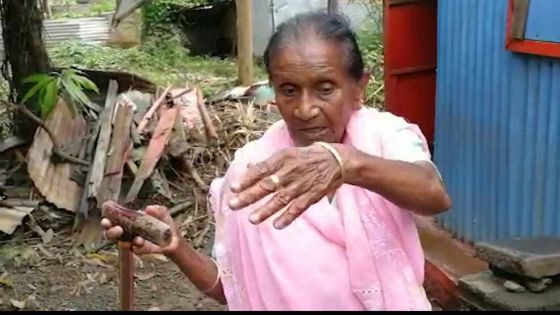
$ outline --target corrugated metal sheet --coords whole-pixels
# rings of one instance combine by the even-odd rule
[[[452,210],[439,218],[440,222],[464,239],[477,241],[515,236],[560,235],[560,60],[514,53],[504,50],[507,0],[440,0],[438,10],[438,60],[435,159],[443,175],[454,203]]]
[[[58,163],[52,159],[52,152],[53,144],[50,138],[43,128],[37,128],[33,142],[28,151],[27,170],[30,177],[33,181],[35,186],[46,200],[60,208],[75,212],[78,210],[79,204],[83,189],[72,177],[75,168],[75,164],[67,163]],[[83,145],[83,140],[87,133],[87,124],[81,115],[77,115],[73,118],[68,106],[64,101],[60,100],[44,123],[53,134],[60,146],[78,146],[79,150]]]
[[[284,21],[297,14],[307,12],[318,10],[327,10],[328,1],[324,0],[259,0],[257,1],[252,1],[253,19],[253,29],[258,31],[253,31],[253,47],[255,56],[262,56],[266,47],[266,45],[275,28]],[[378,19],[378,16],[372,17],[368,17],[368,10],[364,7],[364,3],[357,1],[339,0],[339,10],[349,18],[352,27],[357,30],[361,27],[366,20],[370,18]],[[376,13],[381,15],[381,12]]]
[[[110,24],[110,18],[103,16],[101,17],[84,18],[64,20],[44,20],[44,26],[43,35],[46,45],[49,46],[63,41],[74,40],[92,44],[104,44],[109,40]],[[3,59],[4,46],[3,39],[0,32],[0,59]]]

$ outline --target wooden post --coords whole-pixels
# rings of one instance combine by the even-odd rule
[[[250,0],[236,0],[237,37],[237,51],[238,73],[238,78],[241,84],[245,86],[252,84],[253,72],[253,65],[252,24],[252,7],[251,9],[252,1]]]
[[[49,1],[50,0],[42,0],[42,8],[44,12],[47,19],[50,19],[52,16],[52,12],[51,7]]]
[[[328,0],[328,13],[334,13],[338,12],[338,0]]]

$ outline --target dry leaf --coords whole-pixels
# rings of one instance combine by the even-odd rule
[[[78,263],[80,262],[76,260],[72,260],[64,264],[64,266],[69,267],[78,267],[80,263]]]
[[[144,266],[143,260],[139,257],[137,255],[133,255],[133,259],[136,267],[140,269],[142,269]]]
[[[34,248],[30,246],[26,246],[21,252],[21,258],[25,261],[29,261],[39,257]]]
[[[104,263],[109,263],[108,257],[106,255],[95,253],[89,253],[85,255],[87,256],[85,257],[90,258],[95,258],[103,262]]]
[[[86,276],[87,280],[85,281],[90,281],[88,282],[93,283],[97,281],[96,279],[97,279],[99,275],[96,271],[96,273],[87,273]]]
[[[85,262],[90,265],[95,266],[107,268],[111,268],[113,267],[101,261],[100,259],[96,258],[92,258],[90,259],[84,259]]]
[[[54,255],[51,253],[40,244],[37,244],[36,246],[46,257],[51,259],[54,258]]]
[[[98,281],[100,284],[104,284],[108,282],[109,280],[109,278],[106,273],[102,273],[98,280]]]
[[[26,300],[22,301],[14,300],[16,299],[11,299],[10,301],[12,305],[13,306],[20,310],[25,308],[26,304]]]
[[[84,255],[77,249],[72,249],[71,252],[74,257],[83,257]]]
[[[90,285],[96,282],[96,279],[99,275],[99,273],[95,272],[97,273],[87,273],[86,276],[86,280],[79,281],[74,288],[71,293],[71,295],[79,297],[84,294],[88,294],[91,292],[91,288],[87,286]]]
[[[0,279],[0,286],[13,287],[13,281],[4,276],[1,276]]]
[[[30,219],[28,223],[27,223],[31,230],[35,232],[42,237],[45,233],[45,232],[42,228],[37,222],[34,216],[30,214],[29,219]]]
[[[36,298],[34,294],[31,294],[31,295],[27,297],[25,301],[26,303],[27,304],[32,307],[33,306],[37,308],[39,308],[39,306],[36,300]],[[30,302],[32,303],[29,303]]]
[[[159,307],[151,307],[146,311],[161,311]]]
[[[26,285],[32,290],[36,290],[37,288],[37,287],[31,284]]]
[[[89,294],[91,290],[87,285],[91,283],[91,281],[89,280],[86,280],[78,282],[74,288],[71,293],[74,297],[75,296],[79,297],[84,294]]]
[[[61,290],[64,287],[62,286],[53,286],[49,288],[48,291],[50,293],[56,293],[56,292]]]
[[[141,273],[135,274],[135,276],[138,280],[143,281],[149,280],[155,276],[156,276],[156,273],[152,272],[147,272],[149,273]]]
[[[49,228],[45,233],[41,235],[43,244],[47,244],[51,242],[54,236],[54,232],[53,230]]]

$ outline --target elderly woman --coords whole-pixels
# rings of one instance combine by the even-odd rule
[[[216,225],[214,258],[198,253],[182,238],[165,208],[159,206],[147,207],[146,212],[172,225],[176,232],[170,246],[161,248],[138,237],[130,244],[136,254],[161,252],[170,257],[198,289],[234,310],[431,310],[430,304],[423,289],[424,257],[412,215],[434,215],[449,209],[451,202],[430,156],[425,139],[417,127],[394,115],[363,107],[362,103],[368,79],[354,34],[343,16],[323,13],[312,13],[297,16],[282,24],[270,39],[264,58],[270,82],[276,93],[276,105],[283,119],[270,127],[260,139],[247,144],[237,152],[224,178],[217,179],[211,184],[210,201]],[[122,234],[122,229],[103,219],[107,237],[117,240]]]

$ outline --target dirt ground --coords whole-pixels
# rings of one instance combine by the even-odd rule
[[[98,310],[102,311],[119,310],[117,290],[117,251],[115,246],[94,253],[76,249],[66,245],[45,245],[40,240],[23,242],[16,244],[9,241],[0,245],[0,311],[17,310],[60,310],[89,311]],[[197,291],[174,264],[161,255],[140,256],[135,261],[135,291],[134,310],[225,310],[225,308]]]

